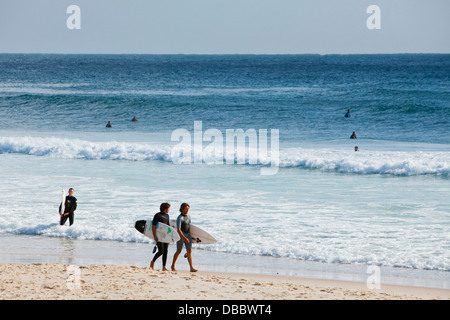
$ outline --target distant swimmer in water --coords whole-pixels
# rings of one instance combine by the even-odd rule
[[[347,113],[345,115],[346,118],[350,118],[351,117],[350,113],[350,109],[348,109]]]
[[[135,115],[132,120],[132,122],[137,122],[138,120]]]
[[[353,132],[350,138],[351,139],[357,139],[356,134],[356,132]]]
[[[112,127],[111,122],[112,121],[108,121],[107,125],[106,123],[106,128],[111,128]]]
[[[355,152],[359,151],[359,150],[358,146],[355,146],[354,149]]]

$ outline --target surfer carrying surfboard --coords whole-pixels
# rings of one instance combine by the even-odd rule
[[[66,222],[68,218],[69,220],[70,227],[74,221],[74,211],[76,210],[77,206],[77,199],[73,196],[74,192],[74,188],[70,188],[68,191],[68,196],[65,197],[64,206],[63,208],[63,204],[62,202],[59,208],[60,216],[60,225],[64,225]],[[64,208],[64,210],[60,209]]]
[[[150,264],[150,268],[154,271],[154,263],[162,254],[163,258],[163,271],[170,271],[166,267],[169,243],[159,242],[156,231],[156,227],[157,223],[162,223],[168,225],[170,224],[170,219],[168,213],[170,209],[170,203],[162,203],[160,206],[160,212],[154,215],[152,223],[152,228],[153,238],[156,242],[158,251],[153,258]]]
[[[181,238],[177,243],[177,250],[174,255],[172,265],[171,267],[172,271],[176,271],[175,266],[176,261],[182,250],[184,244],[186,248],[188,262],[189,262],[191,272],[197,272],[198,270],[193,267],[192,258],[192,237],[190,231],[191,219],[188,213],[190,208],[189,204],[183,202],[180,207],[180,214],[177,219],[176,225],[177,227],[177,231]]]

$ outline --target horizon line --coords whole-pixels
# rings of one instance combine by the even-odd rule
[[[220,55],[279,55],[316,55],[320,56],[331,55],[409,55],[420,54],[424,55],[428,54],[433,55],[441,55],[450,54],[450,52],[401,52],[379,53],[90,53],[86,52],[82,53],[46,52],[0,52],[0,55],[13,54],[25,55],[29,54],[56,55],[207,55],[211,56],[215,55],[219,56]]]

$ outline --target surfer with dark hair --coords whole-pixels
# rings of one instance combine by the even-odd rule
[[[170,209],[170,203],[162,203],[160,206],[160,212],[154,215],[152,225],[152,233],[158,249],[158,251],[153,258],[150,264],[150,268],[154,271],[154,264],[157,259],[162,255],[163,271],[170,271],[166,267],[167,258],[168,252],[168,248],[169,244],[165,243],[159,242],[156,232],[156,225],[158,222],[163,223],[170,226],[170,219],[168,213]]]
[[[190,272],[197,272],[198,270],[193,267],[192,258],[192,237],[190,232],[190,228],[191,220],[190,215],[188,214],[190,207],[188,203],[182,203],[180,207],[180,214],[177,219],[176,226],[177,224],[177,231],[181,239],[177,243],[177,250],[174,255],[172,265],[171,267],[172,271],[176,271],[175,266],[176,261],[182,250],[184,244],[186,248],[186,256],[188,260],[190,267]]]
[[[74,221],[74,211],[76,210],[77,206],[77,199],[73,196],[74,192],[74,188],[70,188],[68,191],[68,196],[66,196],[65,200],[64,213],[59,215],[61,215],[60,221],[60,225],[64,225],[66,222],[68,218],[69,220],[70,227]],[[62,202],[59,208],[59,212],[61,212]]]

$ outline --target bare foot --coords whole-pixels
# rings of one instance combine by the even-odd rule
[[[170,271],[165,267],[163,267],[162,271]]]
[[[192,268],[191,267],[190,272],[196,272],[199,270]]]
[[[154,271],[154,261],[151,261],[150,265],[150,269]]]

